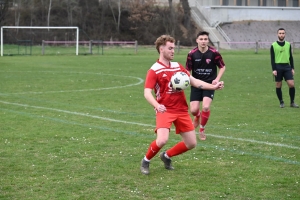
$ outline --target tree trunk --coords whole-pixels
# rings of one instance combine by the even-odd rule
[[[21,7],[20,3],[21,5],[21,0],[18,0],[17,5],[17,9],[15,9],[15,26],[19,26],[20,18],[20,9]],[[17,30],[18,32],[18,29]]]
[[[176,24],[175,14],[172,3],[172,0],[168,0],[169,4],[170,14],[171,18],[171,22],[170,26],[171,30],[170,30],[171,32],[170,33],[174,38],[175,36],[175,22]]]
[[[0,7],[1,5],[0,12],[0,24],[1,26],[1,22],[4,20],[7,13],[8,9],[9,0],[4,0],[6,1],[1,1]]]
[[[118,19],[117,30],[119,34],[120,31],[120,26],[121,12],[121,0],[119,0],[118,3],[118,9],[119,13],[118,15]]]
[[[47,25],[49,28],[50,24],[50,13],[51,15],[50,11],[51,13],[51,8],[52,0],[49,0],[48,14],[47,21]]]

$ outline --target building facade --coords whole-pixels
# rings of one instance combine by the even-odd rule
[[[196,2],[204,6],[262,6],[281,7],[300,7],[300,0],[193,0],[196,4]],[[190,1],[188,2],[193,2],[191,1]]]

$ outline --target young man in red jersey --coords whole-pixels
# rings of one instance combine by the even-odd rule
[[[202,31],[197,34],[196,41],[198,45],[188,53],[186,64],[186,69],[191,72],[192,76],[207,83],[215,84],[219,82],[221,78],[225,71],[225,65],[223,61],[222,57],[218,51],[212,47],[208,46],[209,40],[209,32]],[[200,125],[199,136],[200,140],[206,140],[205,130],[205,126],[207,123],[210,116],[210,107],[214,97],[214,91],[203,88],[198,88],[191,85],[190,102],[190,111],[194,117],[193,124],[195,129]],[[200,109],[200,102],[202,102],[202,112]],[[218,71],[217,66],[219,69]]]
[[[171,126],[174,122],[176,134],[180,134],[183,140],[166,151],[161,153],[160,157],[163,162],[166,169],[170,170],[174,169],[171,163],[171,157],[181,154],[195,147],[197,143],[193,124],[188,111],[188,107],[185,96],[184,91],[173,90],[170,82],[172,75],[176,72],[181,71],[187,73],[190,77],[190,82],[194,87],[215,90],[221,89],[224,87],[223,82],[218,82],[213,85],[193,78],[185,68],[178,62],[171,62],[174,57],[175,39],[168,35],[163,35],[158,37],[155,43],[160,58],[151,66],[147,73],[144,88],[144,96],[149,103],[154,107],[156,114],[156,126],[155,131],[157,135],[156,140],[152,141],[145,156],[142,160],[140,169],[142,174],[149,175],[149,167],[150,161],[168,141]],[[154,91],[156,98],[153,96],[152,91]]]

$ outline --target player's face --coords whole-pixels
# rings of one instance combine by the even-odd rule
[[[166,45],[161,46],[161,51],[160,51],[163,55],[164,58],[168,60],[173,60],[174,58],[174,54],[175,44],[170,42],[166,42]]]
[[[280,41],[284,41],[285,37],[285,30],[279,30],[278,33],[278,40]]]
[[[208,45],[209,40],[207,35],[200,35],[196,40],[197,43],[199,47],[204,48]]]

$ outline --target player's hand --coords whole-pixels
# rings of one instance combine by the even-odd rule
[[[156,109],[158,112],[163,113],[166,111],[166,107],[164,105],[160,104],[159,105]]]
[[[224,87],[224,83],[225,82],[221,81],[219,83],[218,81],[215,85],[216,87],[216,90],[222,90]]]
[[[275,69],[273,72],[274,77],[275,76],[277,76],[277,71]]]
[[[212,83],[214,85],[215,85],[220,81],[214,80],[213,80]]]

